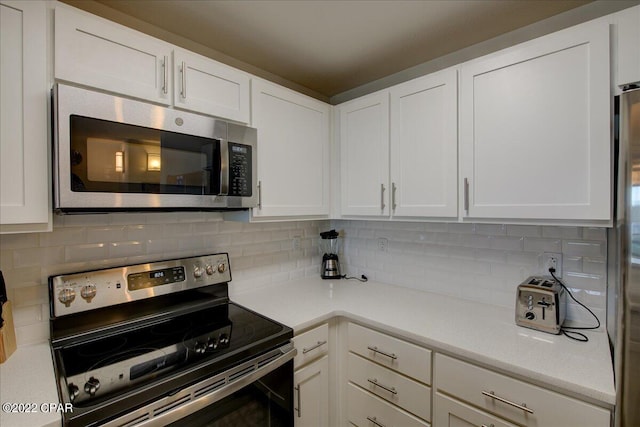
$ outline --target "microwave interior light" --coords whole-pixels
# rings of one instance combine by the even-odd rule
[[[116,151],[115,154],[115,171],[120,173],[124,172],[124,152],[122,151]]]
[[[147,170],[150,171],[160,171],[161,169],[161,158],[159,154],[148,153],[147,156]]]

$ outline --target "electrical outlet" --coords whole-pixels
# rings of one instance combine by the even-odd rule
[[[379,251],[386,252],[387,250],[388,243],[388,239],[384,238],[378,238],[377,242],[378,248]]]
[[[542,264],[543,274],[548,275],[550,267],[555,269],[554,273],[558,278],[562,277],[562,253],[550,253],[544,252],[542,259]]]
[[[300,250],[301,246],[301,237],[299,236],[294,236],[292,242],[292,250],[296,251]]]

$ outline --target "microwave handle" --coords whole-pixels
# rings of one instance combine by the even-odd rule
[[[220,147],[220,191],[219,195],[227,195],[229,191],[229,142],[225,140],[221,140]]]

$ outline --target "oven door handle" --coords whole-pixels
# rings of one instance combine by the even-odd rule
[[[208,406],[236,392],[282,366],[293,359],[298,353],[291,342],[283,346],[207,379],[181,390],[177,393],[158,400],[103,425],[103,427],[112,427],[125,425],[138,427],[163,426],[179,420]]]

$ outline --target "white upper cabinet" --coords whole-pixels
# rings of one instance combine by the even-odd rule
[[[391,134],[391,208],[393,217],[457,217],[457,73],[455,69],[451,69],[426,76],[391,88],[391,122],[390,126]]]
[[[1,0],[0,5],[0,222],[2,232],[46,231],[51,229],[49,202],[50,198],[48,149],[49,141],[48,109],[49,95],[47,73],[47,12],[46,1],[9,1]]]
[[[245,123],[250,122],[250,79],[249,75],[208,58],[177,48],[174,51],[174,73],[175,107]]]
[[[634,83],[640,83],[640,5],[623,10],[614,15],[614,22],[617,27],[617,66],[617,77],[616,81],[617,85],[621,86]]]
[[[172,104],[170,85],[170,65],[172,46],[154,38],[117,24],[58,3],[55,10],[55,78],[105,90],[166,105]]]
[[[340,135],[341,191],[341,214],[346,215],[357,215],[378,216],[389,215],[389,95],[388,91],[382,91],[339,105]]]
[[[461,68],[460,143],[461,189],[468,195],[462,215],[469,218],[540,219],[584,221],[611,221],[611,174],[610,167],[611,133],[610,122],[609,25],[600,20],[567,29],[464,64]]]
[[[329,216],[330,160],[330,106],[324,103],[280,86],[254,78],[252,82],[252,126],[258,130],[258,179],[260,187],[260,196],[259,207],[253,209],[253,216],[260,217],[305,216]]]

